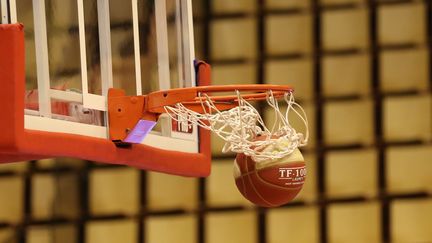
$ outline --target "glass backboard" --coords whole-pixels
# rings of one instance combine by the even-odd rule
[[[108,89],[112,87],[125,90],[127,95],[141,95],[154,91],[174,88],[195,86],[193,25],[191,0],[18,0],[1,0],[2,23],[12,23],[19,22],[24,24],[26,57],[25,129],[74,134],[108,139],[107,104]],[[199,152],[199,138],[197,128],[183,129],[181,124],[174,127],[168,117],[162,115],[156,127],[145,139],[143,143],[156,148],[195,153]]]
[[[127,148],[116,147],[110,139],[107,109],[107,95],[110,88],[123,89],[128,96],[143,95],[154,91],[195,86],[194,47],[191,0],[4,0],[0,0],[0,52],[0,86],[0,101],[5,107],[0,125],[7,132],[0,134],[0,163],[63,156],[108,163],[125,164],[143,169],[189,176],[207,176],[210,171],[210,137],[207,131],[199,131],[197,127],[172,122],[167,115],[161,115],[156,126],[143,142]]]

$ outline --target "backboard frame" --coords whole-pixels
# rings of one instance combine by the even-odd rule
[[[211,158],[210,145],[210,136],[209,131],[199,130],[199,151],[195,153],[169,150],[154,147],[144,144],[135,144],[130,148],[118,148],[109,139],[68,133],[41,131],[25,127],[24,103],[25,81],[25,53],[23,24],[1,24],[0,29],[0,51],[5,54],[0,57],[0,82],[2,86],[0,90],[0,101],[4,108],[0,122],[3,133],[0,137],[0,162],[10,162],[55,157],[72,157],[81,159],[107,163],[128,165],[142,169],[186,176],[200,177],[209,175]],[[201,83],[198,85],[209,85],[209,83]]]
[[[85,28],[83,0],[76,0],[77,6],[81,74],[82,94],[50,88],[49,53],[47,35],[47,25],[44,0],[33,0],[34,28],[36,52],[38,97],[39,111],[26,109],[24,125],[27,129],[74,134],[108,139],[108,123],[103,126],[97,126],[66,121],[61,119],[50,119],[59,117],[51,113],[51,107],[52,99],[68,102],[79,102],[86,108],[107,112],[107,97],[108,89],[113,87],[113,71],[111,49],[110,9],[109,0],[97,0],[97,10],[101,67],[102,95],[91,94],[88,89],[88,82],[85,39]],[[185,67],[185,70],[179,69],[181,79],[186,87],[195,86],[194,54],[194,45],[193,32],[192,5],[191,0],[170,0],[176,3],[176,10],[177,38],[181,40],[181,45],[178,45],[178,67]],[[167,12],[166,1],[157,0],[155,4],[156,38],[157,44],[159,89],[171,89],[168,50]],[[199,144],[198,129],[195,125],[191,133],[175,132],[167,125],[162,127],[162,132],[151,132],[142,143],[158,148],[195,153],[199,152]],[[137,0],[131,0],[132,10],[133,35],[135,66],[136,95],[141,95],[141,81],[138,23]],[[8,9],[11,23],[17,20],[16,7]],[[9,6],[15,6],[15,0],[0,0],[3,4],[7,1]],[[164,122],[169,125],[170,121]],[[181,139],[181,143],[176,142]]]

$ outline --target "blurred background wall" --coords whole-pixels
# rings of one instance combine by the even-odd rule
[[[358,0],[193,0],[195,21],[196,56],[213,64],[213,84],[230,84],[265,83],[294,85],[297,99],[307,111],[312,132],[310,144],[303,150],[308,166],[307,184],[295,201],[283,207],[272,209],[257,208],[246,201],[237,191],[232,176],[233,154],[221,154],[222,142],[213,137],[213,160],[211,176],[205,179],[184,178],[111,165],[104,165],[70,159],[51,159],[4,165],[0,165],[0,243],[146,242],[213,243],[361,242],[432,242],[432,76],[431,72],[432,34],[432,1],[402,0],[369,1]],[[119,29],[113,32],[114,44],[131,37],[120,33],[132,26],[119,18]],[[52,58],[63,64],[66,44],[51,47]],[[59,31],[65,35],[77,35],[67,23]],[[264,106],[258,106],[268,123],[273,119]],[[75,1],[61,1],[65,9]],[[27,78],[31,78],[32,66],[28,63]],[[109,0],[119,8],[122,1]],[[48,5],[59,1],[46,0]],[[28,44],[27,52],[34,52]],[[125,75],[131,75],[125,67]]]

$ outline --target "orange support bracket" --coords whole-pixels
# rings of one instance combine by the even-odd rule
[[[138,96],[126,96],[125,91],[120,89],[110,88],[108,92],[108,122],[110,139],[117,145],[122,146],[127,146],[128,144],[123,141],[129,133],[133,129],[140,119],[150,120],[153,121],[157,121],[159,114],[146,112],[147,97],[146,95]]]

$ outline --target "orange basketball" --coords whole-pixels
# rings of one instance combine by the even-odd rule
[[[237,187],[243,196],[253,203],[265,207],[276,207],[287,203],[293,200],[302,188],[305,181],[306,173],[306,167],[304,159],[300,151],[296,148],[293,153],[281,159],[258,162],[253,161],[251,157],[243,154],[237,154],[234,165],[234,176]]]

